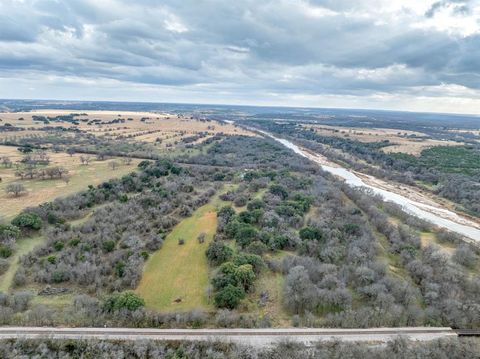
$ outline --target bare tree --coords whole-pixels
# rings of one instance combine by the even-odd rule
[[[133,160],[129,157],[123,157],[122,160],[123,164],[126,165],[130,165],[132,161]]]
[[[64,175],[63,177],[63,181],[66,182],[64,183],[68,185],[70,181],[71,177],[72,176],[66,175]]]
[[[3,156],[1,160],[2,165],[6,168],[11,168],[13,164],[10,158],[6,156]]]
[[[11,183],[6,186],[5,190],[7,194],[12,194],[16,197],[25,192],[26,192],[26,189],[24,185],[20,183]]]
[[[100,152],[96,154],[96,157],[98,161],[102,161],[106,159],[106,154],[104,152]]]
[[[91,161],[91,157],[90,156],[82,155],[80,156],[80,160],[83,166],[84,165],[89,165],[90,161]]]
[[[114,169],[118,168],[119,164],[117,161],[112,161],[110,163],[109,161],[109,166],[112,170],[116,170]]]

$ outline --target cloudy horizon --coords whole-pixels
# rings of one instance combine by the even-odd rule
[[[210,1],[177,1],[75,0],[65,1],[43,0],[5,0],[0,3],[0,98],[166,102],[307,107],[363,108],[376,109],[480,114],[480,0],[417,0],[393,1],[381,0],[359,1],[344,0]]]

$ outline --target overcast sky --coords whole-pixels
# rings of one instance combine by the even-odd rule
[[[0,0],[0,98],[108,100],[210,103],[394,109],[445,112],[480,113],[480,1],[412,0],[222,0],[168,0],[164,1],[146,0]]]

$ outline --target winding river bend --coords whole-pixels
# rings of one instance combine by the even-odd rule
[[[399,205],[407,212],[420,218],[430,222],[439,227],[448,229],[474,241],[480,244],[480,226],[476,223],[449,210],[441,207],[441,205],[433,205],[417,201],[402,195],[371,184],[367,183],[355,173],[343,167],[327,165],[318,157],[299,147],[293,143],[285,139],[278,138],[267,132],[256,129],[251,129],[255,131],[272,138],[296,153],[317,163],[326,171],[345,180],[347,184],[353,187],[357,187],[366,188],[379,195],[386,201],[390,201]]]

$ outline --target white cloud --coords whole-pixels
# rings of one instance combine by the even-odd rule
[[[293,0],[181,1],[73,0],[66,2],[30,0],[21,1],[5,0],[0,3],[0,98],[36,97],[40,98],[133,100],[292,105],[383,108],[399,108],[414,110],[479,112],[480,70],[480,0],[362,0]]]

